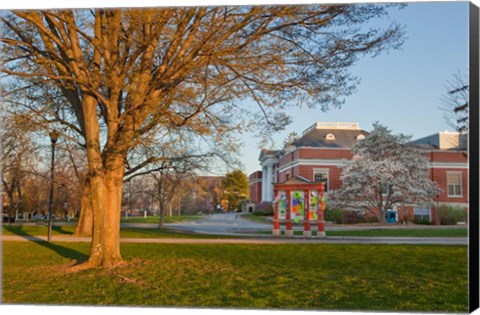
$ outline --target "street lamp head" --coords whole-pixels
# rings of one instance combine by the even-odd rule
[[[59,137],[59,133],[55,130],[53,130],[53,131],[49,133],[50,139],[52,144],[55,144],[57,141]]]

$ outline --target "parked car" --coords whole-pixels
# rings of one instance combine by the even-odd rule
[[[45,220],[46,218],[47,217],[42,214],[37,214],[32,216],[33,220]]]

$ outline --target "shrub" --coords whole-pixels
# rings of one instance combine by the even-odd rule
[[[366,216],[356,211],[333,209],[326,208],[325,213],[325,221],[333,222],[337,224],[347,224],[370,223],[374,223],[378,222],[378,218],[374,216]]]
[[[273,204],[272,202],[262,201],[256,205],[256,209],[255,213],[259,215],[273,215],[274,211],[273,208]]]
[[[362,223],[378,223],[379,221],[378,217],[371,215],[364,216],[366,215],[362,216],[363,220],[362,219]]]
[[[465,222],[466,218],[466,214],[463,208],[459,207],[451,206],[447,205],[443,205],[439,207],[438,211],[438,215],[440,220],[440,224],[443,225],[454,225],[458,223],[459,222]]]
[[[361,216],[358,212],[354,211],[346,211],[344,212],[343,223],[346,224],[353,224],[362,223],[363,216]]]
[[[414,218],[413,223],[418,224],[430,225],[433,223],[427,218],[423,218],[419,216],[414,216]]]
[[[343,220],[343,210],[333,209],[326,208],[325,210],[324,217],[325,221],[328,221],[333,222],[337,224],[341,224]]]

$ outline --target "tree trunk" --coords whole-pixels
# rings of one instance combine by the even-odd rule
[[[93,228],[93,215],[91,193],[91,185],[90,180],[88,176],[86,176],[85,180],[82,187],[81,206],[79,218],[77,226],[75,231],[74,236],[81,237],[88,237],[92,236]]]
[[[95,175],[91,177],[91,184],[93,216],[93,233],[90,257],[86,264],[86,267],[98,267],[111,268],[119,265],[123,262],[120,252],[120,221],[121,195],[123,183],[123,161],[121,165],[113,170],[105,172],[105,175]]]
[[[164,219],[165,209],[164,205],[162,201],[159,201],[159,209],[160,215],[159,228],[163,228],[164,226]]]
[[[88,176],[90,180],[91,203],[93,216],[93,232],[90,256],[87,262],[86,262],[75,268],[84,269],[97,267],[112,268],[122,263],[122,258],[120,254],[120,218],[121,198],[123,183],[123,177],[125,166],[124,157],[121,153],[110,151],[107,148],[102,156],[100,145],[100,130],[97,117],[96,108],[97,103],[95,99],[86,95],[83,102],[83,106],[85,121],[85,134],[88,165]]]

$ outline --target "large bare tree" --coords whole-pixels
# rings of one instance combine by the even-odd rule
[[[64,102],[52,99],[51,106],[61,106],[55,112],[67,112],[70,120],[56,119],[56,123],[80,135],[80,143],[86,149],[93,215],[93,234],[90,258],[78,268],[113,267],[122,262],[119,239],[121,198],[126,156],[131,148],[157,127],[186,128],[202,135],[242,127],[241,117],[257,118],[258,113],[272,130],[276,130],[289,121],[281,110],[293,100],[324,108],[341,105],[343,96],[353,92],[356,81],[347,70],[360,55],[378,53],[387,48],[399,46],[402,41],[402,28],[395,24],[385,30],[362,27],[367,21],[386,15],[387,6],[359,5],[201,7],[150,9],[121,9],[22,11],[4,12],[1,17],[4,62],[0,71],[11,77],[12,87],[16,91],[46,87],[55,89]],[[248,98],[258,105],[259,111],[251,110],[241,102]]]
[[[441,98],[442,107],[440,108],[444,113],[444,119],[451,127],[460,132],[468,132],[469,123],[468,119],[469,109],[469,95],[468,76],[459,72],[457,72],[452,79],[447,82],[446,87],[447,92]]]

